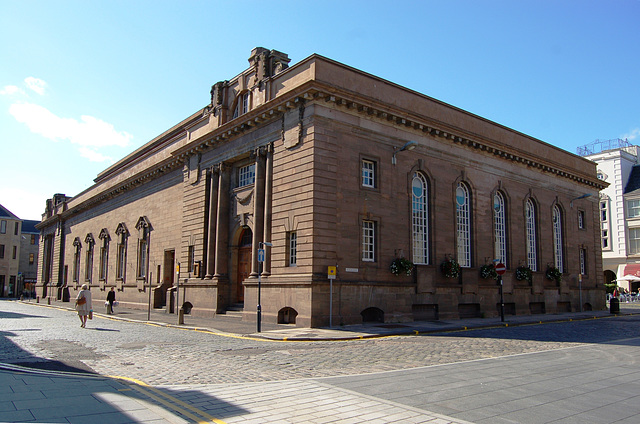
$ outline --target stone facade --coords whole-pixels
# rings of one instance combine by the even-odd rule
[[[605,308],[598,217],[598,191],[607,184],[597,179],[595,163],[444,103],[315,54],[289,68],[286,54],[256,47],[249,58],[250,67],[232,80],[213,84],[210,104],[98,175],[94,185],[72,198],[57,194],[50,202],[39,226],[41,235],[39,294],[70,298],[83,282],[102,292],[115,285],[122,305],[146,309],[148,305],[176,313],[176,304],[192,315],[212,316],[241,307],[244,320],[256,320],[256,304],[262,307],[262,320],[306,326],[322,326],[332,324],[348,324],[366,321],[398,322],[467,316],[495,316],[499,310],[499,288],[495,280],[480,278],[481,267],[492,263],[498,251],[508,270],[502,279],[506,312],[518,314]],[[410,275],[390,273],[390,262],[402,256],[416,263]],[[440,264],[452,258],[463,265],[455,279],[444,275]],[[515,270],[523,264],[533,268],[531,281],[517,279]],[[561,281],[545,279],[547,267],[560,269]],[[329,266],[338,267],[334,281],[327,278]],[[497,195],[502,201],[499,214],[494,204]],[[260,247],[265,251],[265,262],[259,262]]]

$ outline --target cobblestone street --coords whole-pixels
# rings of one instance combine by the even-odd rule
[[[124,376],[137,379],[153,385],[231,383],[336,376],[395,370],[564,348],[583,343],[598,343],[616,339],[640,336],[640,328],[634,318],[607,319],[592,321],[469,331],[461,333],[445,333],[436,335],[398,336],[363,340],[296,342],[269,341],[246,338],[224,337],[199,331],[162,327],[143,323],[117,321],[98,316],[84,329],[79,327],[79,321],[72,311],[2,301],[0,329],[3,333],[0,361],[7,363],[23,363],[47,359],[61,361],[79,368],[88,367],[99,374]]]
[[[620,316],[598,313],[598,317],[538,322],[529,318],[526,324],[468,329],[433,333],[336,341],[280,341],[187,328],[97,315],[84,329],[73,311],[60,307],[0,300],[0,362],[5,364],[0,376],[5,385],[0,394],[11,399],[0,403],[0,417],[7,422],[93,422],[106,419],[115,423],[171,423],[202,422],[255,424],[262,423],[471,423],[635,423],[640,412],[636,400],[638,389],[637,355],[640,344],[640,317],[633,308]],[[44,370],[41,377],[22,373],[15,365]],[[89,373],[98,381],[84,381],[80,374],[59,373],[55,370]],[[92,411],[68,409],[68,403],[81,402]],[[23,399],[23,392],[33,385],[33,400]]]

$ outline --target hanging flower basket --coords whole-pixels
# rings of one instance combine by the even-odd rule
[[[555,267],[549,266],[546,271],[545,275],[548,280],[554,281],[559,284],[562,280],[562,274],[559,269]]]
[[[518,281],[526,281],[530,283],[532,282],[532,269],[527,266],[521,265],[516,268],[516,271],[515,276]]]
[[[441,270],[445,276],[445,277],[450,278],[457,278],[460,274],[460,266],[456,260],[451,258],[447,258],[441,265]]]
[[[480,274],[481,278],[486,279],[491,279],[498,280],[498,276],[499,277],[493,264],[484,264],[480,269]]]
[[[411,261],[403,257],[401,257],[393,260],[390,266],[390,271],[395,275],[399,275],[404,274],[410,276],[412,273],[414,265]]]

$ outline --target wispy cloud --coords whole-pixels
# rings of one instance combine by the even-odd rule
[[[112,158],[104,155],[98,152],[94,149],[87,147],[80,147],[79,150],[81,156],[86,158],[92,162],[109,162],[112,164],[116,162]]]
[[[640,128],[636,128],[627,133],[620,138],[627,139],[630,141],[632,141],[640,136]]]
[[[0,90],[0,95],[24,94],[24,91],[17,86],[13,85],[7,85]]]
[[[122,131],[117,131],[113,125],[102,120],[88,115],[82,115],[79,121],[72,118],[61,118],[43,106],[30,103],[13,103],[9,109],[9,113],[19,122],[26,124],[31,131],[55,142],[67,140],[76,145],[80,146],[79,150],[82,156],[92,161],[101,162],[113,161],[110,157],[100,154],[97,149],[115,146],[122,147],[128,146],[132,138],[132,134]]]
[[[28,88],[40,95],[44,95],[45,90],[47,86],[47,83],[43,80],[38,78],[32,77],[27,77],[24,81]]]

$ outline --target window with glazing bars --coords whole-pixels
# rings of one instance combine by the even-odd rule
[[[471,221],[469,195],[469,191],[465,183],[459,183],[455,193],[456,197],[456,224],[457,246],[457,257],[460,267],[471,267]]]
[[[289,244],[288,261],[288,265],[292,267],[297,265],[297,232],[293,231],[289,233]]]
[[[413,246],[413,260],[414,264],[429,264],[428,236],[428,188],[426,179],[422,173],[415,173],[412,182],[412,224]]]
[[[533,271],[537,271],[537,250],[536,227],[536,212],[534,202],[528,198],[525,206],[526,220],[526,241],[527,263],[528,267]]]
[[[238,187],[242,187],[254,184],[255,180],[255,164],[251,164],[240,168],[238,172]]]
[[[362,260],[366,262],[375,262],[375,222],[366,220],[362,222]]]
[[[562,217],[560,209],[557,205],[555,205],[552,212],[553,228],[554,252],[554,260],[555,266],[560,272],[564,272],[563,263],[563,250],[562,227]]]
[[[375,188],[375,162],[370,160],[362,160],[362,187]]]
[[[507,248],[506,225],[505,199],[501,192],[496,192],[494,196],[494,236],[495,240],[494,249],[494,259],[498,259],[503,264],[507,265]]]

